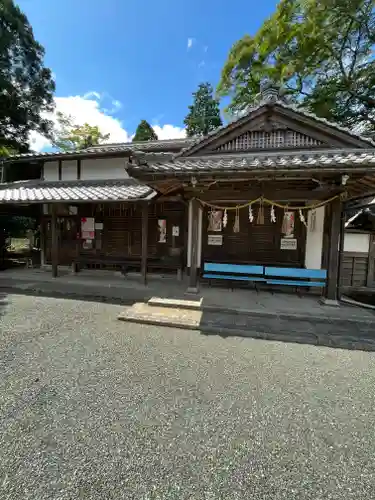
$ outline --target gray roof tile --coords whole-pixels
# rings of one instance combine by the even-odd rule
[[[6,159],[10,161],[20,159],[53,159],[57,157],[67,157],[81,155],[95,156],[101,154],[122,153],[134,153],[151,151],[155,151],[155,152],[172,149],[177,150],[181,148],[186,147],[192,143],[193,139],[189,138],[182,138],[178,139],[173,139],[153,141],[142,141],[123,143],[104,144],[83,149],[79,149],[65,152],[61,151],[43,152],[39,153],[33,152],[13,155]]]
[[[97,202],[146,200],[151,199],[157,194],[153,189],[146,185],[140,183],[133,179],[125,179],[127,180],[99,181],[53,181],[55,182],[37,180],[16,182],[5,184],[0,184],[0,203],[32,203],[43,202],[47,203],[52,202]]]
[[[289,152],[284,152],[257,154],[225,155],[215,155],[198,157],[181,157],[175,158],[171,161],[158,162],[154,162],[132,167],[135,173],[140,170],[152,173],[180,173],[216,171],[255,170],[278,169],[282,169],[338,167],[375,166],[375,149],[358,149],[354,150],[302,151],[293,153]]]

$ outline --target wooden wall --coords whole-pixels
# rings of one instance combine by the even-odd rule
[[[78,212],[77,216],[58,214],[58,224],[60,236],[59,241],[59,265],[70,265],[79,254],[95,257],[99,259],[122,257],[140,258],[142,249],[142,204],[129,204],[110,204],[83,204],[78,207]],[[185,206],[182,202],[166,201],[154,203],[149,206],[148,241],[148,256],[165,262],[169,259],[182,259],[185,251]],[[103,230],[97,230],[95,234],[94,249],[83,249],[83,242],[80,238],[80,221],[82,217],[95,217],[95,222],[103,223]],[[51,264],[51,216],[44,216],[43,223],[45,238],[45,259],[47,264]],[[159,243],[158,219],[167,219],[167,243]],[[179,226],[180,232],[178,237],[172,237],[172,226]]]
[[[282,235],[282,226],[284,211],[275,206],[276,223],[272,223],[270,219],[270,206],[266,205],[264,209],[264,224],[257,224],[257,217],[259,206],[255,205],[253,209],[254,221],[250,224],[248,208],[239,209],[240,221],[240,230],[237,234],[233,230],[235,211],[228,211],[228,224],[222,231],[223,239],[223,246],[208,245],[208,234],[221,234],[219,233],[208,233],[209,208],[205,209],[203,215],[202,260],[233,263],[252,263],[282,265],[288,265],[296,267],[303,267],[305,258],[306,228],[299,219],[298,212],[295,212],[295,221],[294,234],[297,239],[297,250],[280,250],[280,242]]]
[[[368,264],[368,253],[343,252],[343,258],[341,268],[341,273],[340,280],[341,286],[348,287],[365,287],[367,282]]]

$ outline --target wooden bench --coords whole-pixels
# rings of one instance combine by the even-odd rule
[[[264,272],[266,284],[273,285],[281,285],[299,287],[326,287],[327,271],[323,269],[320,270],[316,269],[290,268],[266,267]]]
[[[204,269],[203,278],[210,280],[221,280],[249,282],[265,282],[264,273],[264,266],[256,265],[229,264],[223,263],[214,263],[206,262],[204,265]]]
[[[126,272],[127,269],[132,268],[140,270],[141,264],[141,258],[135,258],[107,257],[91,255],[80,255],[74,259],[73,264],[76,272],[83,268],[91,266],[95,267],[120,266],[122,271],[122,272]]]
[[[133,270],[137,272],[141,272],[141,257],[127,257],[121,258],[121,257],[86,255],[81,255],[74,259],[73,265],[76,272],[83,268],[90,266],[98,267],[115,266],[120,266],[122,274],[126,274],[129,270]],[[182,272],[182,264],[175,262],[166,262],[159,258],[151,257],[147,259],[147,270],[172,270],[177,272],[177,277],[181,280]]]

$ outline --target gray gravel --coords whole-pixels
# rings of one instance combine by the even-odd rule
[[[250,339],[209,337],[193,332],[127,324],[116,320],[120,306],[69,300],[12,295],[7,306],[0,304],[0,500],[115,499],[244,499],[374,499],[375,449],[375,367],[372,353]]]

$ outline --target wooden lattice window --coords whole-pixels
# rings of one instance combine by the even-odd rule
[[[286,129],[282,129],[278,130],[272,130],[271,132],[261,131],[249,131],[222,145],[215,150],[220,151],[233,151],[240,150],[263,149],[293,148],[317,146],[322,144],[322,142],[316,139],[295,131]]]

